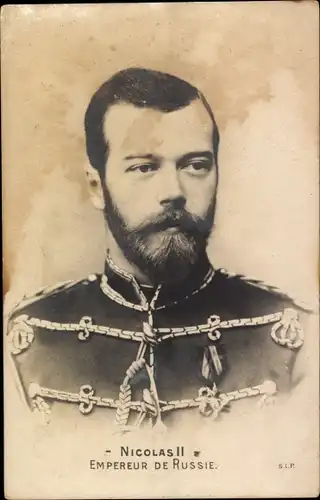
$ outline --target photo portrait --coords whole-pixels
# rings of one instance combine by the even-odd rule
[[[113,498],[209,496],[213,497],[316,495],[319,486],[318,461],[318,114],[318,11],[313,1],[291,2],[258,2],[33,5],[7,6],[2,8],[3,236],[6,468],[7,490],[11,498]]]

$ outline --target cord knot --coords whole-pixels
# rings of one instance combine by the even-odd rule
[[[152,346],[154,346],[158,344],[158,340],[156,337],[155,331],[154,330],[150,324],[146,322],[144,322],[143,325],[143,331],[142,335],[143,341]]]
[[[291,308],[288,308],[284,310],[281,320],[274,324],[271,330],[271,337],[277,344],[289,347],[289,348],[294,349],[300,348],[304,341],[304,333],[301,325],[298,320],[298,315],[297,311]]]
[[[213,384],[213,388],[211,389],[208,387],[203,387],[199,389],[198,398],[200,399],[199,408],[200,414],[206,417],[212,416],[213,420],[217,418],[222,410],[226,405],[220,397],[219,399],[219,394],[217,388],[215,384]]]

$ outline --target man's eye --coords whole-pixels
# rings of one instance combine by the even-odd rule
[[[139,172],[145,174],[145,173],[149,173],[154,171],[158,168],[156,164],[150,163],[144,163],[146,164],[141,164],[132,166],[129,170]]]
[[[209,171],[210,171],[212,167],[212,163],[210,161],[206,160],[195,160],[188,162],[182,169],[192,174],[197,175],[205,174]]]

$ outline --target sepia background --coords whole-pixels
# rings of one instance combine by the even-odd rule
[[[5,291],[14,290],[17,295],[31,291],[43,285],[80,277],[102,269],[105,246],[102,216],[90,206],[83,172],[87,161],[85,150],[83,120],[86,107],[94,91],[115,72],[126,67],[138,65],[171,73],[189,81],[202,90],[214,110],[221,134],[219,199],[215,233],[208,252],[216,266],[257,277],[278,286],[301,300],[312,301],[316,290],[317,262],[318,54],[318,12],[315,2],[260,2],[203,4],[94,5],[6,6],[2,11],[3,198]]]
[[[205,94],[214,111],[221,135],[219,159],[220,177],[218,206],[215,231],[209,247],[209,255],[215,266],[256,277],[278,286],[301,302],[316,308],[318,265],[318,75],[318,45],[319,23],[317,3],[312,1],[257,2],[165,4],[6,6],[1,10],[2,73],[2,102],[4,291],[8,303],[43,285],[84,276],[103,269],[105,242],[102,216],[90,205],[84,175],[86,161],[83,122],[86,107],[94,91],[115,72],[130,66],[142,66],[171,73],[192,83]],[[314,381],[300,400],[275,425],[275,434],[265,436],[261,430],[228,428],[223,440],[214,440],[214,447],[206,438],[200,445],[209,447],[208,456],[216,455],[225,469],[208,484],[207,476],[190,476],[178,481],[176,475],[129,477],[137,489],[123,483],[123,493],[132,497],[142,495],[178,496],[191,494],[229,496],[298,496],[315,492],[318,484],[317,447],[317,341],[311,344]],[[100,498],[108,482],[108,492],[117,495],[118,476],[98,476],[85,469],[87,454],[100,449],[101,441],[88,444],[88,438],[75,442],[65,436],[55,435],[57,451],[44,460],[37,447],[44,448],[43,440],[47,431],[37,432],[27,439],[26,422],[19,417],[19,411],[13,411],[7,419],[6,435],[12,446],[7,449],[8,484],[19,498],[84,498]],[[280,473],[275,463],[294,460],[300,465],[294,475]],[[316,321],[311,330],[316,334],[318,326]],[[25,450],[19,449],[22,435]],[[72,456],[78,457],[71,467]]]

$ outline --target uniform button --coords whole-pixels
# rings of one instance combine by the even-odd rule
[[[95,274],[91,274],[88,276],[88,280],[91,281],[91,282],[96,280],[97,278]]]

